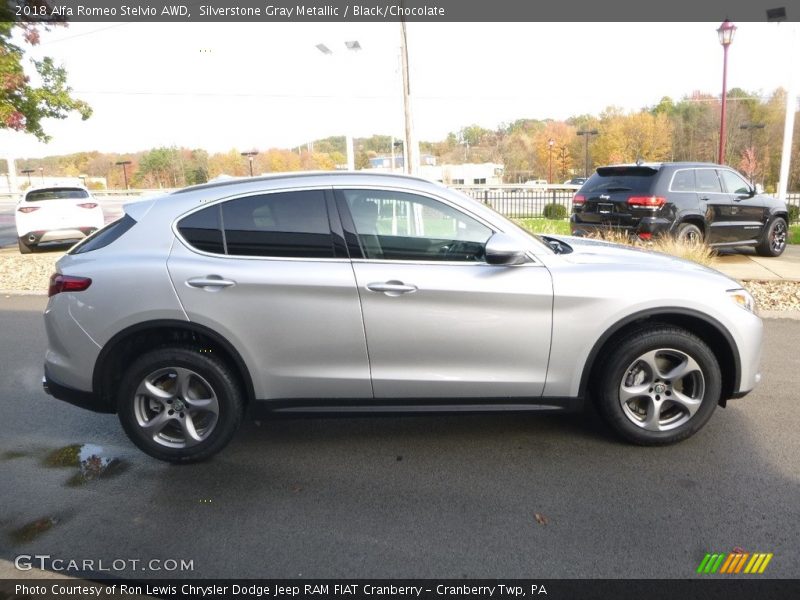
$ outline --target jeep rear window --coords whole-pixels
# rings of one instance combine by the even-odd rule
[[[70,250],[69,254],[80,254],[106,247],[118,239],[132,227],[137,223],[130,215],[126,214],[123,217],[107,225],[76,245]]]
[[[650,167],[642,167],[636,166],[630,167],[599,167],[596,173],[592,175],[582,188],[581,193],[610,192],[618,191],[623,192],[648,193],[655,180],[655,176],[658,171]]]
[[[70,199],[80,199],[89,198],[89,194],[86,190],[73,188],[52,188],[50,189],[38,190],[30,191],[25,197],[25,202],[35,202],[47,200]]]

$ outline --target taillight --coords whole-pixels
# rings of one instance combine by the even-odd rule
[[[650,232],[638,232],[638,237],[643,240],[648,240],[652,239],[652,233]]]
[[[97,203],[81,203],[76,206],[82,207],[80,208],[91,209],[98,207]]]
[[[586,199],[584,195],[575,194],[573,198],[573,205],[582,205],[584,204]]]
[[[634,207],[657,208],[662,207],[666,202],[666,198],[662,197],[654,196],[643,197],[633,196],[628,198],[627,203],[630,206]]]
[[[30,207],[21,207],[17,209],[19,213],[20,212],[26,214],[31,213],[37,210],[41,207],[36,206],[32,206]]]
[[[50,297],[62,292],[77,292],[86,290],[91,285],[92,281],[90,278],[65,275],[57,273],[52,273],[49,284],[48,295]]]

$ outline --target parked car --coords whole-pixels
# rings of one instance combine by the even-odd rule
[[[400,175],[333,172],[259,177],[197,186],[125,206],[125,216],[75,246],[59,262],[51,279],[45,320],[48,342],[44,370],[44,388],[56,397],[99,412],[116,412],[130,439],[146,453],[165,461],[184,462],[208,458],[228,444],[245,412],[304,413],[356,412],[575,410],[592,401],[619,436],[641,445],[669,444],[687,438],[703,427],[717,405],[745,395],[758,383],[762,327],[751,297],[735,280],[693,263],[582,238],[532,235],[482,204],[433,182]]]
[[[564,185],[576,185],[580,186],[584,184],[587,180],[589,178],[583,177],[574,177],[564,182]]]
[[[523,185],[523,190],[548,190],[548,184],[547,180],[541,179],[536,179],[534,180],[527,180]]]
[[[787,242],[788,210],[784,202],[763,194],[761,187],[752,185],[738,172],[729,167],[708,163],[678,162],[616,165],[598,168],[573,198],[571,230],[574,235],[584,235],[603,228],[618,228],[647,240],[655,235],[669,234],[683,240],[703,240],[713,246],[753,246],[761,256],[778,256],[783,253]]]
[[[19,248],[21,254],[28,254],[41,244],[52,242],[62,243],[81,240],[104,226],[104,218],[102,209],[86,188],[75,186],[58,186],[29,189],[16,206],[15,217]]]

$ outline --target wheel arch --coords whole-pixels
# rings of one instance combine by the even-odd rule
[[[124,365],[146,348],[153,348],[174,343],[184,344],[189,343],[211,349],[233,368],[239,378],[245,392],[245,405],[250,404],[255,398],[254,387],[250,373],[240,354],[224,337],[208,327],[192,322],[164,319],[135,324],[117,333],[104,345],[95,362],[92,379],[92,386],[101,402],[115,411],[114,392],[122,378]]]
[[[677,230],[682,224],[687,223],[694,225],[700,228],[704,238],[707,238],[708,232],[707,224],[704,215],[697,213],[689,213],[680,216],[675,222],[673,227],[673,231],[677,232]]]
[[[719,404],[724,407],[728,398],[732,397],[739,389],[741,374],[741,364],[734,340],[725,327],[713,318],[700,312],[684,308],[676,307],[646,310],[631,315],[619,321],[606,330],[593,346],[586,361],[580,381],[579,396],[585,398],[591,385],[595,383],[599,374],[598,369],[604,349],[615,346],[619,339],[635,328],[639,327],[644,323],[663,324],[677,326],[687,330],[701,338],[711,349],[718,361],[722,375],[722,389]]]

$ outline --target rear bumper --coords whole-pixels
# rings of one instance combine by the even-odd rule
[[[42,383],[44,392],[58,399],[79,407],[95,412],[104,413],[113,413],[114,411],[102,403],[98,397],[93,393],[75,389],[68,386],[63,385],[56,381],[49,375],[45,365],[45,373],[42,379]]]
[[[98,229],[94,227],[78,227],[73,228],[45,231],[39,230],[35,231],[31,231],[19,236],[20,240],[29,246],[34,246],[40,243],[55,242],[60,242],[74,240],[80,240],[90,235]]]
[[[673,221],[664,218],[654,217],[643,217],[637,221],[631,222],[616,223],[610,222],[606,223],[588,222],[582,221],[580,213],[573,213],[570,218],[570,222],[571,234],[575,236],[584,236],[596,232],[601,232],[610,230],[627,232],[631,235],[636,235],[644,233],[654,236],[662,235],[667,233],[672,229]]]

